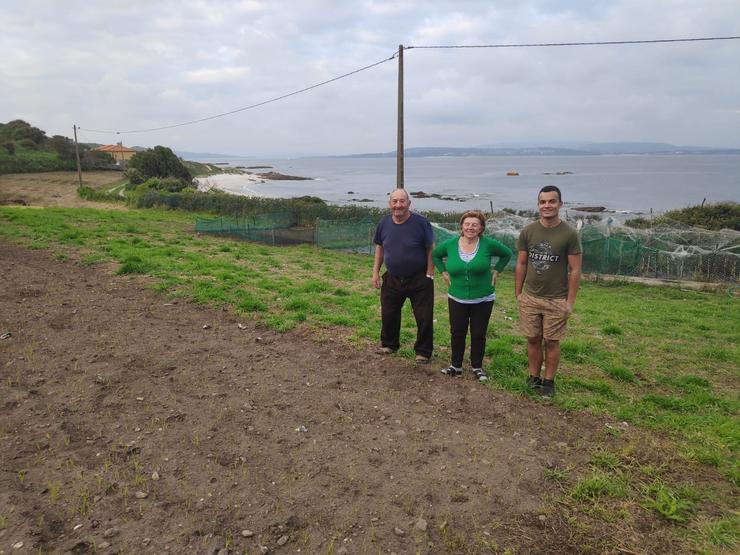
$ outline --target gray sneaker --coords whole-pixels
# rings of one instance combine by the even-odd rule
[[[478,381],[482,382],[486,382],[488,380],[488,376],[482,368],[472,368],[472,372]]]
[[[458,377],[462,375],[462,368],[455,367],[451,365],[450,366],[445,368],[441,369],[441,373],[442,373],[446,375],[454,377]]]

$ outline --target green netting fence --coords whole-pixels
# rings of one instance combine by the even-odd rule
[[[602,223],[584,224],[578,221],[571,221],[579,230],[584,251],[583,271],[589,273],[632,276],[679,280],[737,283],[740,269],[740,233],[732,230],[710,231],[689,227],[679,223],[647,229],[635,229]],[[296,226],[291,212],[277,212],[240,218],[219,217],[211,219],[198,218],[195,231],[233,236],[243,239],[277,245],[308,243],[325,248],[367,253],[373,253],[373,237],[377,223],[375,217],[346,220],[315,220],[314,226]],[[485,233],[500,241],[516,252],[516,240],[521,228],[532,220],[507,213],[488,220]],[[439,243],[460,233],[456,224],[433,224],[435,241]],[[515,256],[508,266],[515,265]]]
[[[246,240],[278,245],[291,245],[305,243],[315,243],[315,228],[311,226],[294,226],[295,220],[293,214],[289,211],[253,215],[236,218],[225,217],[207,218],[197,218],[195,228],[196,232],[226,235]]]

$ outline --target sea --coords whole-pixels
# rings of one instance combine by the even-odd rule
[[[740,202],[740,155],[592,155],[576,156],[409,157],[405,159],[404,186],[412,195],[412,209],[427,211],[458,212],[473,209],[489,211],[507,208],[518,210],[535,209],[537,193],[544,185],[557,185],[561,190],[566,208],[601,207],[614,214],[633,215],[656,213],[698,204],[725,201]],[[309,181],[284,181],[266,180],[262,183],[252,181],[241,175],[221,174],[204,179],[200,182],[239,195],[285,198],[311,195],[337,205],[387,206],[387,194],[396,186],[396,158],[318,157],[283,159],[230,158],[224,159],[202,157],[198,161],[234,166],[271,166],[271,168],[248,170],[255,172],[273,171],[286,174],[313,178]],[[419,192],[435,197],[417,198]]]

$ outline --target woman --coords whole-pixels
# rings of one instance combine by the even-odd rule
[[[471,334],[470,359],[473,373],[480,382],[488,380],[483,365],[487,329],[495,298],[495,284],[498,273],[504,269],[512,256],[512,251],[500,242],[482,235],[485,229],[485,217],[481,211],[469,211],[464,213],[460,221],[461,229],[461,236],[447,240],[435,248],[432,254],[434,265],[441,273],[448,285],[448,301],[451,336],[451,365],[441,372],[452,377],[462,375],[462,366],[468,326]],[[498,257],[498,261],[491,272],[492,257]]]

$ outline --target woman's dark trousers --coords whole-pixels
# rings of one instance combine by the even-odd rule
[[[471,343],[471,351],[470,355],[472,368],[482,368],[486,339],[487,330],[493,306],[493,301],[470,304],[460,303],[452,299],[448,298],[449,315],[451,335],[451,365],[461,369],[463,361],[467,331],[470,327]]]

